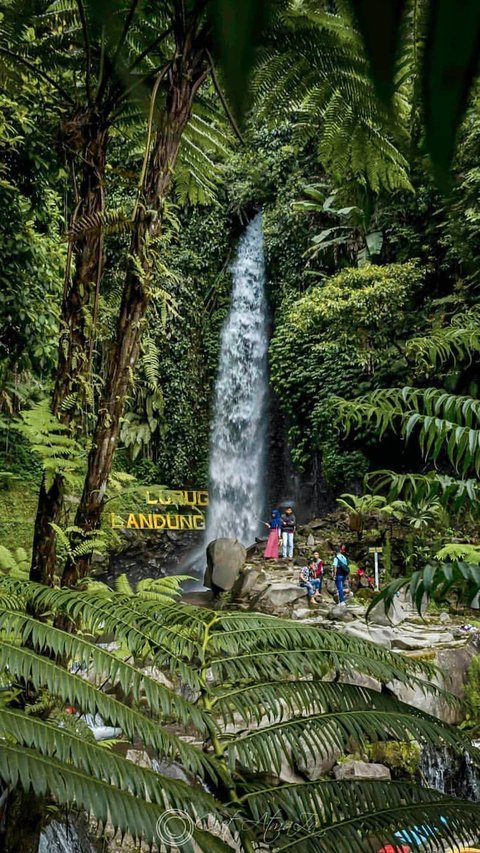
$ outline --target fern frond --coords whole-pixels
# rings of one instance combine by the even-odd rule
[[[460,361],[471,361],[480,351],[480,318],[477,311],[473,310],[462,314],[458,314],[453,318],[449,327],[433,331],[429,335],[413,338],[407,342],[406,351],[407,356],[421,363],[425,369],[429,371],[450,361],[454,363]]]
[[[324,780],[318,782],[296,786],[288,783],[271,789],[249,791],[242,799],[251,812],[252,819],[267,827],[265,842],[275,844],[275,850],[293,853],[364,853],[379,835],[385,844],[391,843],[395,849],[403,842],[418,850],[416,838],[422,837],[422,848],[433,850],[445,849],[447,844],[457,849],[459,842],[478,837],[479,805],[458,800],[452,797],[407,783],[356,781],[331,782]],[[290,832],[278,834],[278,828],[287,825]]]
[[[165,806],[134,795],[126,789],[115,787],[92,773],[90,769],[86,772],[53,757],[20,745],[3,742],[0,757],[0,775],[5,783],[14,787],[19,784],[27,791],[32,790],[39,797],[51,792],[59,804],[75,803],[82,809],[93,814],[101,821],[111,821],[115,829],[128,830],[136,840],[144,839],[152,843],[158,842],[157,823],[165,811]],[[185,792],[180,782],[164,779],[165,794],[168,807],[178,808],[192,816],[193,838],[202,850],[208,851],[213,848],[205,846],[202,833],[197,833],[194,826],[198,818],[191,788]],[[187,840],[185,849],[194,853],[195,847],[192,840]],[[108,752],[101,750],[98,760],[102,763]],[[128,774],[123,767],[124,777],[136,778],[130,769]],[[214,804],[208,801],[208,806],[219,814]],[[206,795],[201,794],[199,801],[206,802]],[[186,800],[189,792],[190,803]]]
[[[179,756],[183,764],[196,773],[203,774],[208,769],[212,771],[209,760],[201,755],[174,735],[170,735],[159,725],[146,717],[139,711],[128,707],[108,694],[98,691],[96,687],[80,677],[69,672],[49,659],[37,654],[30,649],[20,647],[1,638],[0,643],[0,669],[8,668],[11,674],[29,681],[35,686],[40,688],[44,687],[67,703],[71,703],[86,713],[99,714],[114,726],[118,726],[132,741],[137,735],[161,753],[174,758]]]

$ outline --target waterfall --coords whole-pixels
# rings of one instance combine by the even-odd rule
[[[455,754],[448,747],[424,745],[420,763],[420,774],[426,785],[443,793],[455,796],[459,798],[476,802],[480,802],[480,766],[473,764],[468,754],[462,755]],[[473,746],[479,749],[480,741],[473,741]]]
[[[268,378],[267,357],[268,338],[262,218],[260,212],[248,225],[239,243],[236,259],[232,267],[233,284],[230,309],[222,330],[219,366],[215,387],[213,421],[210,444],[209,487],[210,498],[204,547],[213,539],[224,536],[237,538],[246,545],[251,544],[259,533],[265,498],[265,479],[264,466],[266,446]]]

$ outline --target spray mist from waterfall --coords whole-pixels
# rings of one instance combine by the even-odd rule
[[[265,501],[265,463],[267,423],[268,376],[267,357],[268,338],[262,218],[260,212],[247,227],[239,243],[236,259],[232,267],[233,284],[230,310],[222,330],[219,366],[215,388],[213,419],[210,444],[209,489],[210,500],[205,539],[205,546],[213,539],[224,536],[237,538],[246,545],[250,545],[258,534]]]

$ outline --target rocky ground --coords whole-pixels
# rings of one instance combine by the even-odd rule
[[[464,698],[466,674],[473,656],[480,653],[480,632],[476,627],[465,630],[464,619],[443,612],[419,614],[403,593],[399,595],[387,614],[383,604],[377,605],[366,620],[367,606],[374,592],[361,587],[348,595],[346,607],[339,606],[336,600],[331,568],[333,553],[332,525],[328,518],[312,522],[300,531],[296,538],[295,555],[293,561],[263,559],[264,542],[259,542],[247,551],[232,540],[217,540],[209,553],[209,567],[206,578],[213,588],[217,579],[225,593],[225,605],[295,619],[357,638],[369,640],[395,652],[430,659],[439,666],[438,684],[460,698]],[[451,723],[462,722],[462,707],[451,705],[439,696],[425,695],[420,689],[412,690],[398,683],[388,687],[402,700]],[[325,565],[325,576],[320,604],[309,604],[305,589],[299,586],[299,571],[314,550],[319,550]],[[368,687],[381,690],[381,685],[369,679]],[[334,518],[338,526],[338,514]]]
[[[332,522],[327,519],[314,522],[298,532],[294,561],[263,559],[264,543],[260,542],[246,550],[237,540],[217,540],[209,546],[206,582],[215,591],[194,595],[193,600],[208,605],[257,611],[297,620],[353,637],[369,640],[396,653],[426,658],[438,664],[437,683],[461,699],[464,698],[466,674],[473,657],[480,653],[480,636],[476,628],[466,631],[461,619],[444,612],[418,614],[404,595],[397,598],[388,613],[378,604],[367,621],[365,613],[373,592],[362,588],[350,595],[346,607],[338,607],[330,568],[333,554],[334,544],[338,544],[338,514],[336,534],[332,534]],[[451,792],[463,795],[467,784],[465,767],[453,768],[451,755],[423,755],[418,744],[379,744],[367,754],[343,754],[334,747],[330,753],[286,756],[278,775],[272,778],[272,783],[314,781],[324,776],[337,779],[388,779],[392,776],[412,773],[447,792],[446,779],[458,775]],[[393,682],[387,686],[398,698],[451,723],[462,723],[462,705],[451,705],[439,695],[424,694],[421,690]],[[299,586],[299,571],[315,548],[319,550],[326,566],[326,574],[320,603],[309,606],[305,590]],[[190,781],[183,768],[174,763],[160,762],[139,743],[127,751],[128,759],[169,776]],[[64,824],[55,824],[47,831],[55,834],[54,843],[45,832],[44,849],[88,851],[94,853],[96,842],[91,848],[80,845],[81,826],[73,831],[79,835],[77,848],[70,835],[68,842],[63,838]],[[120,840],[108,824],[105,828],[106,849],[113,853],[147,849],[146,844],[140,847],[128,836]],[[373,678],[354,673],[344,677],[344,681],[376,690],[382,690],[381,683]],[[468,796],[480,797],[480,773],[475,774],[467,767],[472,790]],[[165,673],[152,666],[145,668],[150,676],[176,689]],[[126,552],[125,561],[136,558],[133,544]],[[341,541],[347,540],[348,531],[345,525]],[[95,827],[90,825],[91,836],[98,835]],[[186,732],[178,731],[179,737],[187,737]]]

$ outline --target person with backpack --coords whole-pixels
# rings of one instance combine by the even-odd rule
[[[338,595],[340,605],[345,605],[345,593],[344,584],[350,573],[349,563],[349,559],[347,555],[347,550],[345,545],[341,545],[333,561],[333,576]]]

